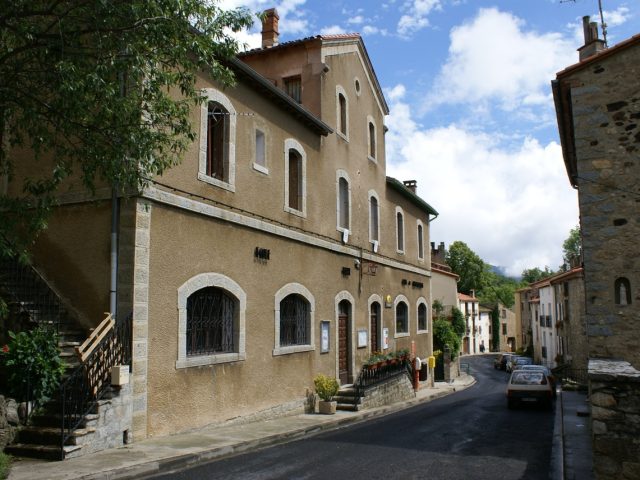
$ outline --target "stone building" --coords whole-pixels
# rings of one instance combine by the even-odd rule
[[[448,317],[451,316],[453,308],[460,308],[457,289],[458,275],[452,272],[451,268],[446,264],[445,255],[446,254],[445,247],[442,241],[436,249],[434,242],[431,242],[431,285],[432,301],[439,301],[444,309],[443,314]]]
[[[416,182],[403,182],[386,176],[384,125],[388,107],[361,37],[357,34],[317,36],[279,44],[276,12],[271,10],[263,23],[263,47],[241,55],[230,63],[238,81],[234,88],[225,88],[201,71],[196,82],[208,98],[201,108],[193,110],[191,119],[200,134],[178,166],[151,180],[147,188],[117,200],[112,211],[110,186],[100,184],[91,198],[72,180],[66,187],[47,229],[33,250],[34,266],[74,309],[83,328],[95,327],[109,308],[111,219],[117,211],[117,318],[133,318],[132,392],[134,440],[165,435],[235,418],[265,417],[287,411],[302,411],[318,373],[330,374],[344,384],[354,382],[371,351],[410,349],[422,358],[432,355],[429,226],[437,212],[417,195]],[[31,168],[31,151],[14,151],[22,168]],[[5,188],[9,195],[21,186],[19,169]]]
[[[640,350],[638,346],[640,335],[640,260],[638,203],[640,199],[640,55],[640,34],[609,48],[597,36],[597,25],[584,18],[585,45],[580,48],[580,61],[558,73],[552,84],[564,161],[571,185],[578,190],[584,265],[586,328],[588,340],[590,392],[595,476],[600,479],[640,479]]]

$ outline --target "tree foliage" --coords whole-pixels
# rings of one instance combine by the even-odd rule
[[[252,24],[250,13],[245,9],[222,11],[216,1],[188,0],[72,0],[41,1],[13,0],[3,1],[0,12],[0,176],[8,177],[11,194],[0,196],[0,254],[21,253],[45,226],[47,217],[62,182],[73,174],[90,193],[97,184],[117,185],[121,189],[142,187],[149,176],[159,174],[179,162],[186,148],[197,137],[188,114],[204,99],[195,82],[197,72],[205,71],[224,85],[233,84],[233,73],[225,62],[237,53],[239,45],[227,32],[238,31]],[[20,186],[11,184],[16,172],[25,170],[14,153],[19,148],[26,149],[42,166],[30,169],[32,173]]]
[[[573,259],[580,258],[582,248],[580,228],[579,224],[570,230],[568,238],[563,242],[563,259],[565,266],[565,268],[569,268]]]
[[[489,273],[489,267],[485,262],[462,241],[454,241],[450,246],[446,254],[446,262],[451,268],[453,272],[459,275],[458,291],[468,294],[473,290],[480,291],[486,284]]]
[[[450,349],[452,359],[454,360],[460,350],[461,339],[454,330],[450,322],[443,318],[439,318],[433,321],[433,338],[434,348],[437,350],[444,350],[446,346]]]
[[[466,333],[466,324],[464,315],[461,310],[456,307],[453,307],[452,312],[452,317],[451,324],[454,331],[461,339]]]
[[[546,265],[543,270],[537,267],[527,269],[523,270],[521,277],[522,281],[527,284],[536,282],[554,275],[554,272]]]

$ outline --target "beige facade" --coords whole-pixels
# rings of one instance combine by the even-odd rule
[[[239,83],[226,89],[201,73],[197,82],[209,100],[191,116],[199,135],[179,165],[151,181],[146,190],[119,200],[117,315],[133,319],[133,439],[172,433],[235,418],[302,409],[318,373],[330,374],[345,383],[355,382],[364,360],[375,350],[410,349],[422,358],[432,355],[429,224],[436,212],[416,194],[415,186],[385,176],[384,117],[389,111],[359,35],[319,37],[251,52],[232,63]],[[35,249],[35,263],[75,309],[84,326],[94,326],[109,307],[109,258],[111,205],[108,188],[89,201],[78,191],[65,197]],[[299,103],[284,80],[300,75]],[[194,314],[201,305],[221,309],[220,317]],[[215,321],[215,327],[200,328],[200,321]],[[224,340],[206,337],[214,329]],[[289,323],[291,309],[296,310],[295,325]]]
[[[502,304],[497,305],[499,320],[500,330],[499,334],[501,351],[515,352],[521,346],[519,343],[519,339],[521,335],[517,328],[516,315],[513,311]]]

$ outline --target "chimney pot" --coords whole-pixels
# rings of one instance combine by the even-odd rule
[[[278,27],[279,16],[275,7],[264,11],[264,18],[262,22],[262,48],[269,48],[278,45],[278,40],[279,36]]]
[[[403,181],[403,184],[411,191],[415,194],[417,189],[417,181],[415,180],[405,180],[407,181]]]
[[[598,38],[598,26],[596,22],[590,22],[590,16],[583,16],[583,28],[585,44],[578,49],[579,55],[579,60],[582,61],[605,49],[605,41]]]

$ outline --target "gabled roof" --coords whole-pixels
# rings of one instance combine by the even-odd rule
[[[260,74],[254,70],[249,65],[236,58],[234,58],[229,61],[230,66],[234,71],[237,78],[246,80],[253,86],[264,94],[280,107],[292,114],[299,120],[318,134],[326,136],[330,133],[333,133],[333,129],[306,109]]]
[[[458,293],[458,299],[461,301],[471,302],[475,302],[478,303],[479,301],[479,299],[475,297],[473,297],[463,293]]]
[[[437,217],[439,215],[437,211],[421,198],[416,194],[406,187],[403,183],[396,179],[392,177],[387,176],[386,179],[387,185],[400,194],[406,199],[426,213],[428,218],[429,214],[433,215]]]
[[[389,115],[389,108],[378,80],[374,68],[363,41],[359,33],[350,33],[346,34],[318,35],[281,43],[272,47],[251,49],[238,55],[240,59],[244,56],[268,54],[268,52],[286,49],[298,45],[313,43],[319,43],[321,47],[332,47],[352,43],[356,43],[361,53],[365,67],[369,72],[374,91],[382,108],[384,115]]]

